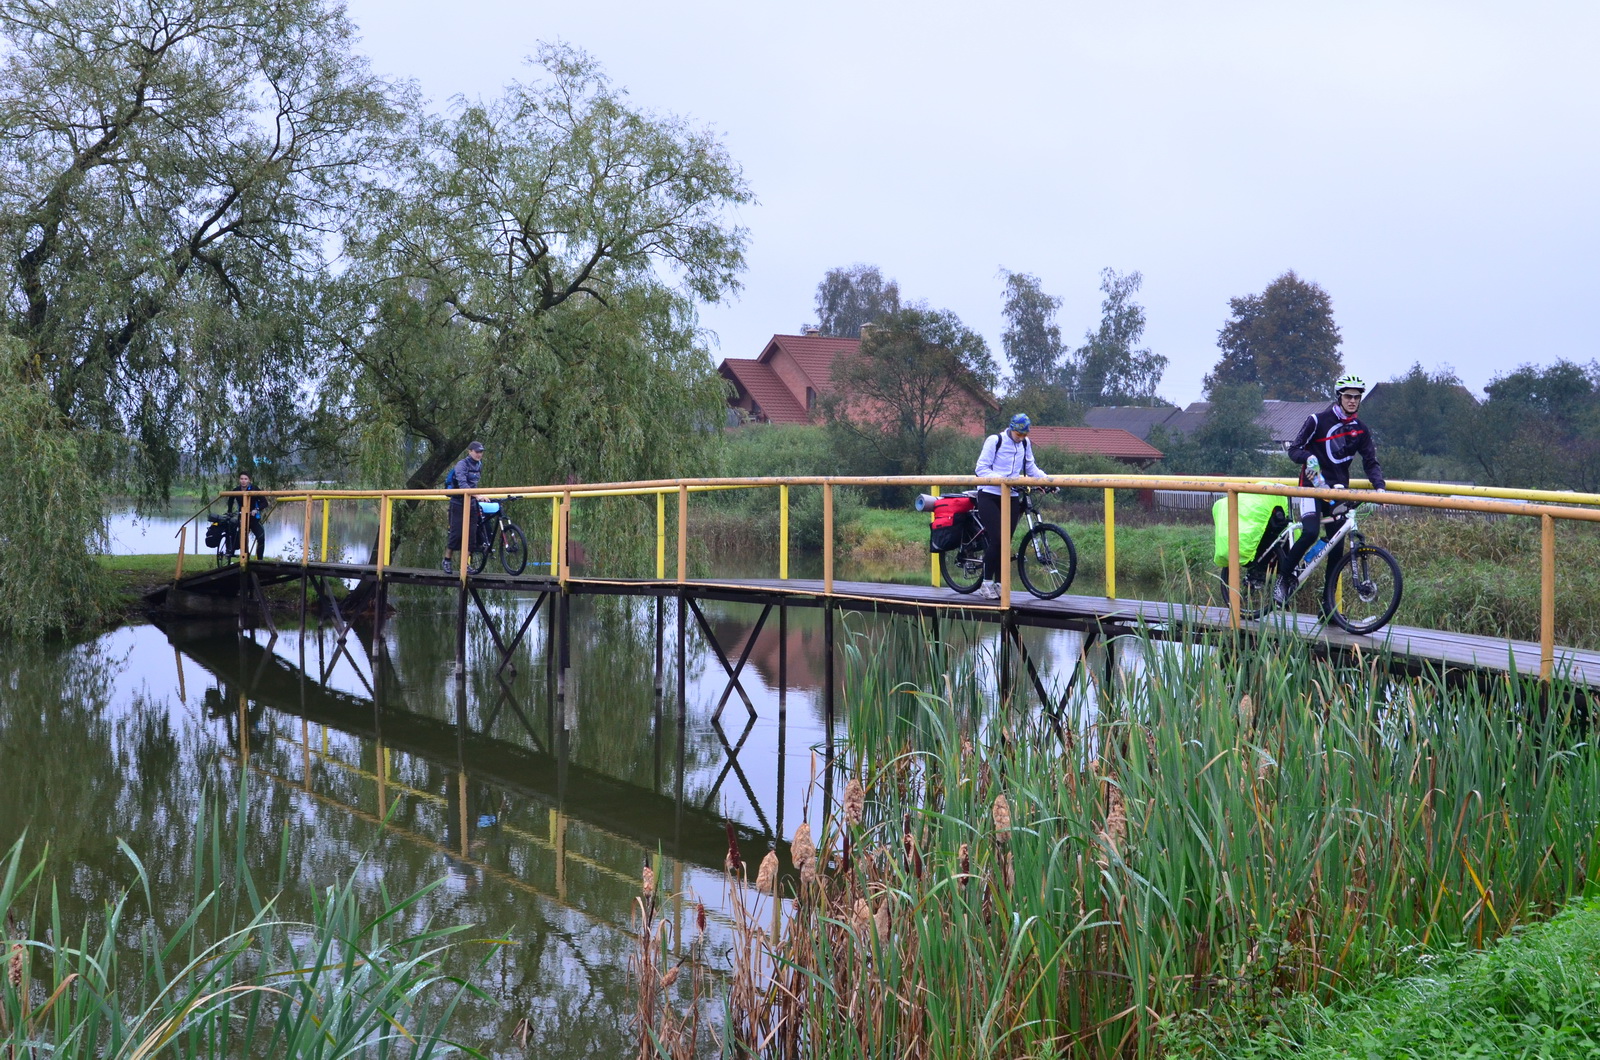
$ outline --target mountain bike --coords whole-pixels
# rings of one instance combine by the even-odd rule
[[[1304,585],[1310,573],[1322,565],[1341,541],[1347,545],[1337,564],[1328,572],[1323,589],[1322,614],[1349,633],[1366,634],[1374,632],[1390,622],[1402,599],[1403,578],[1399,563],[1387,550],[1367,542],[1359,527],[1359,515],[1367,505],[1337,502],[1323,521],[1342,520],[1338,528],[1329,539],[1312,548],[1294,573],[1296,587]],[[1278,582],[1300,523],[1292,520],[1241,572],[1240,617],[1255,619],[1291,602],[1277,591]],[[1225,596],[1229,595],[1225,571],[1222,575]]]
[[[490,553],[497,550],[502,569],[509,575],[520,575],[528,564],[528,551],[525,536],[521,528],[511,521],[505,507],[509,500],[497,501],[479,500],[480,517],[477,534],[468,553],[468,571],[473,574],[481,573],[485,567]]]
[[[1022,582],[1039,599],[1053,599],[1065,592],[1075,578],[1077,557],[1072,540],[1061,526],[1043,521],[1031,495],[1037,491],[1058,492],[1058,487],[1021,487],[1015,489],[1021,496],[1024,517],[1029,527],[1014,556]],[[984,569],[984,547],[988,531],[975,510],[966,513],[969,524],[959,545],[940,554],[941,571],[946,585],[957,593],[970,594],[982,584]]]

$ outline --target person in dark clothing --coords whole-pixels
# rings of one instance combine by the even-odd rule
[[[1329,408],[1307,418],[1296,437],[1288,446],[1289,457],[1302,466],[1299,481],[1303,487],[1314,484],[1305,467],[1308,457],[1316,457],[1329,488],[1345,488],[1349,485],[1351,464],[1358,454],[1361,458],[1365,475],[1376,489],[1386,489],[1386,481],[1376,455],[1371,430],[1357,418],[1357,412],[1366,388],[1360,376],[1345,375],[1335,383],[1336,399]],[[1285,601],[1298,587],[1292,572],[1322,533],[1331,537],[1343,520],[1333,519],[1333,502],[1302,500],[1302,529],[1290,551],[1286,567],[1280,574],[1278,593]],[[1343,545],[1341,541],[1328,556],[1327,571],[1332,571],[1342,554]]]
[[[249,529],[255,544],[255,552],[257,559],[263,559],[265,542],[264,525],[266,511],[269,505],[269,499],[262,497],[249,497],[250,520]],[[248,492],[255,490],[249,473],[239,472],[237,489]],[[246,498],[229,496],[226,513],[242,512]],[[229,552],[236,551],[238,543],[235,539]]]
[[[445,488],[466,489],[476,488],[480,483],[484,445],[477,440],[469,444],[466,455],[454,465],[446,480]],[[449,497],[447,545],[441,569],[451,573],[455,551],[462,550],[463,496],[458,495]],[[481,514],[477,500],[473,499],[468,517],[470,521],[468,542],[476,540],[480,531]]]

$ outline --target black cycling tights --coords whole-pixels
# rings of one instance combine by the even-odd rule
[[[1331,521],[1324,526],[1322,519],[1331,512],[1331,505],[1324,506],[1326,502],[1317,501],[1317,509],[1301,517],[1301,531],[1289,552],[1284,574],[1292,573],[1320,535],[1332,536],[1339,528],[1343,520]],[[1341,539],[1328,557],[1326,569],[1330,571],[1342,555],[1344,545]]]

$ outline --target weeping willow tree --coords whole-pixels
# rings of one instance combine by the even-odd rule
[[[26,637],[68,633],[102,616],[106,602],[95,554],[104,539],[106,493],[90,468],[100,455],[89,451],[96,438],[71,429],[36,375],[35,359],[21,342],[0,335],[0,467],[7,471],[6,497],[0,508],[0,634]]]
[[[723,389],[695,320],[696,301],[716,300],[735,289],[747,234],[727,214],[752,196],[717,137],[678,118],[638,110],[587,55],[567,47],[545,46],[539,53],[540,79],[512,85],[496,100],[462,105],[453,116],[419,115],[384,183],[370,189],[348,245],[352,262],[344,304],[362,309],[341,346],[348,368],[338,421],[351,425],[350,451],[363,453],[362,468],[373,480],[417,488],[437,487],[474,437],[489,444],[485,483],[541,484],[672,476],[704,466],[701,456],[723,421]],[[397,511],[396,534],[415,534],[412,509]]]
[[[72,427],[131,440],[127,460],[98,470],[125,475],[146,493],[164,493],[184,454],[249,460],[257,438],[285,447],[283,423],[310,358],[302,321],[314,320],[331,235],[341,223],[343,203],[395,117],[389,90],[353,51],[354,29],[335,0],[174,0],[164,3],[125,3],[114,0],[8,0],[0,15],[0,259],[4,264],[7,331],[29,344],[29,371]]]

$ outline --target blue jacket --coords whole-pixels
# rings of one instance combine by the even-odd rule
[[[478,487],[481,477],[481,460],[475,459],[469,454],[457,462],[452,469],[454,488],[470,489]],[[452,502],[459,503],[460,497],[452,497]]]

